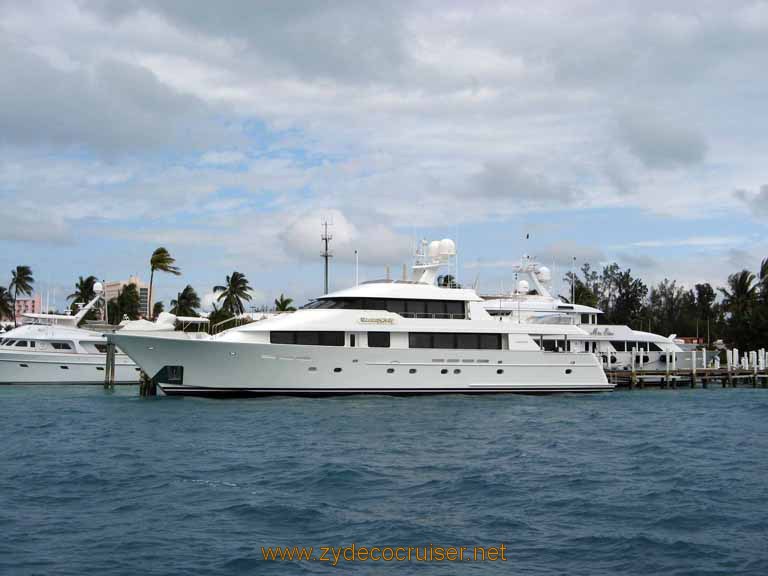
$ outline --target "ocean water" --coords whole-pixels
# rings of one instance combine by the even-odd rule
[[[99,387],[0,387],[0,575],[132,575],[470,574],[601,575],[636,574],[705,575],[768,574],[768,390],[732,389],[621,392],[591,396],[450,396],[423,398],[355,397],[311,400],[283,398],[248,400],[140,399],[132,386],[108,394]],[[262,559],[261,546],[294,546],[324,546],[438,546],[506,546],[505,561],[422,562],[340,561],[335,567],[322,560],[271,561]]]

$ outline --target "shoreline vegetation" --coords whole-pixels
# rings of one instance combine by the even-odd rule
[[[768,258],[765,258],[756,274],[746,269],[731,274],[724,287],[715,287],[706,281],[687,288],[667,278],[651,286],[632,274],[631,268],[623,269],[615,263],[604,266],[599,272],[586,262],[577,273],[567,272],[564,278],[576,303],[603,309],[602,324],[626,324],[634,329],[663,334],[700,338],[701,343],[709,345],[720,339],[729,348],[749,349],[768,348]],[[109,321],[115,325],[124,319],[155,318],[166,309],[162,301],[152,302],[155,272],[179,276],[183,273],[166,247],[158,247],[150,257],[150,280],[146,310],[142,310],[138,290],[134,284],[128,284],[106,304]],[[217,298],[208,314],[209,329],[228,320],[246,315],[246,304],[252,301],[251,286],[245,274],[234,270],[222,284],[212,287]],[[18,296],[31,296],[35,282],[31,266],[20,265],[12,270],[8,287],[0,286],[0,318],[18,324],[15,312]],[[201,299],[193,286],[187,284],[170,303],[170,312],[178,316],[204,317]],[[75,313],[81,305],[95,297],[96,275],[78,276],[74,291],[67,296],[69,312]],[[281,293],[271,307],[262,306],[261,311],[287,312],[295,310],[293,299]],[[95,320],[102,317],[102,308],[100,304],[88,313],[85,320]],[[567,302],[571,297],[561,296]]]

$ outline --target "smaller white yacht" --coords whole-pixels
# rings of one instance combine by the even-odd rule
[[[102,297],[103,288],[98,282],[94,287],[97,296],[75,315],[47,314],[24,314],[27,323],[5,333],[0,338],[0,384],[103,384],[105,377],[105,356],[107,348],[107,341],[103,333],[77,328],[85,316]],[[115,357],[115,383],[134,384],[138,382],[139,369],[129,357],[118,350]]]
[[[487,313],[505,322],[541,324],[569,324],[578,326],[586,333],[586,337],[571,339],[568,344],[570,351],[585,351],[595,353],[606,368],[627,369],[633,365],[633,350],[635,354],[634,363],[635,367],[647,369],[664,369],[670,353],[674,352],[676,365],[680,369],[692,366],[691,354],[683,350],[672,338],[648,332],[634,330],[625,325],[607,325],[597,323],[603,312],[597,308],[566,302],[551,294],[551,271],[527,256],[513,269],[516,279],[514,290],[504,295],[484,296]],[[554,349],[564,343],[554,340],[542,343],[545,349]]]

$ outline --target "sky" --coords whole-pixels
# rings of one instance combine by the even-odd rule
[[[537,2],[429,1],[71,0],[0,1],[0,284],[6,284],[15,265],[31,265],[41,292],[55,293],[59,308],[79,275],[115,280],[135,274],[147,281],[150,252],[162,244],[176,257],[182,277],[158,276],[154,294],[166,302],[188,283],[210,304],[211,289],[235,269],[246,274],[254,288],[254,304],[269,303],[282,292],[301,303],[322,293],[321,220],[332,221],[331,289],[354,283],[354,251],[358,249],[361,279],[384,277],[386,265],[398,277],[419,239],[453,238],[458,244],[458,279],[491,293],[512,282],[511,266],[526,253],[553,267],[559,280],[575,259],[599,267],[614,260],[651,283],[669,277],[689,286],[705,280],[721,286],[729,274],[743,268],[754,270],[768,253],[768,75],[768,1],[541,1]]]

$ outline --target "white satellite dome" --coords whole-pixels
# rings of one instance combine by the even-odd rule
[[[440,242],[436,240],[429,243],[428,250],[428,256],[433,259],[437,258],[440,253]]]
[[[447,257],[456,255],[456,249],[454,241],[447,239],[442,239],[439,243],[439,252],[440,256]]]
[[[542,265],[537,271],[537,278],[542,282],[546,284],[552,281],[552,275],[550,269]]]
[[[530,288],[529,285],[528,281],[524,280],[520,280],[519,282],[518,280],[517,288],[519,293],[527,294],[528,293]]]
[[[102,283],[98,282],[94,283],[93,288],[94,293],[99,294],[103,292],[103,287]]]

